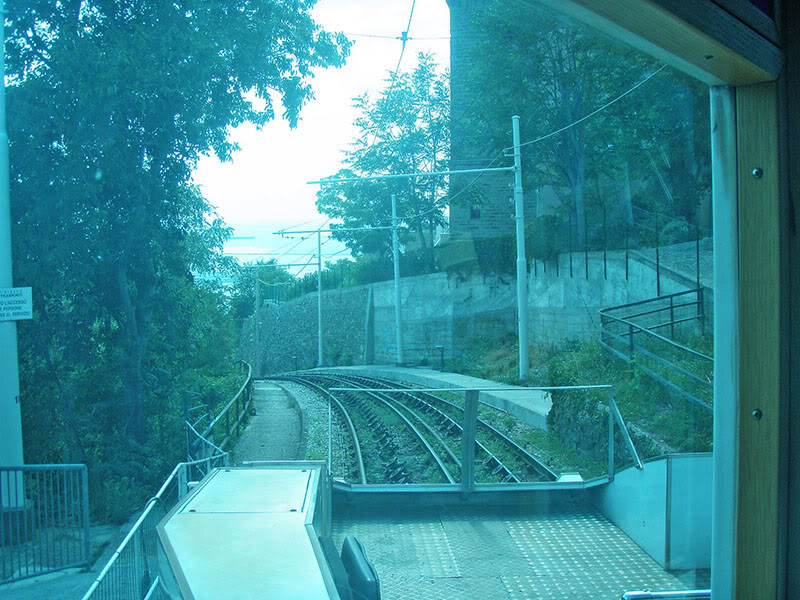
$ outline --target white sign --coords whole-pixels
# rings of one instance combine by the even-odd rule
[[[20,288],[0,288],[0,321],[32,319],[33,308],[32,299],[32,287],[22,287]]]

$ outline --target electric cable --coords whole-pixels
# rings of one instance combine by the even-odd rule
[[[529,145],[540,142],[577,125],[597,114],[631,93],[661,72],[668,65],[662,65],[659,69],[631,88],[592,112],[571,123],[552,132],[529,141],[520,144],[520,148]],[[514,149],[514,145],[503,149],[503,152]]]

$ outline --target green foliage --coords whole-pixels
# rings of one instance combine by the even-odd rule
[[[449,116],[450,112],[449,73],[439,74],[433,56],[420,53],[414,72],[397,74],[374,101],[365,94],[355,99],[355,106],[361,114],[354,123],[360,133],[346,154],[349,168],[339,171],[336,178],[445,170],[449,160]],[[317,197],[317,210],[336,220],[345,228],[378,227],[391,225],[391,195],[396,194],[400,239],[404,241],[414,238],[432,263],[431,246],[436,227],[446,223],[444,215],[446,181],[442,178],[425,178],[355,182],[323,187]],[[334,234],[337,239],[344,241],[355,255],[370,253],[380,256],[391,256],[392,241],[390,229],[371,232],[353,231]]]
[[[516,243],[514,234],[507,234],[505,235],[483,238],[474,239],[474,247],[479,269],[484,274],[488,274],[492,273],[512,275],[516,273]]]
[[[528,222],[525,227],[526,247],[526,252],[529,258],[545,261],[555,260],[559,253],[569,251],[569,235],[564,219],[553,215],[536,217]]]
[[[542,347],[529,349],[531,368],[527,385],[563,386],[609,384],[613,386],[615,400],[628,426],[640,457],[645,458],[669,452],[710,451],[712,446],[712,421],[710,415],[645,377],[639,377],[624,363],[608,355],[597,342],[572,342],[559,349]],[[573,391],[556,391],[552,393],[553,408],[548,415],[548,427],[565,451],[583,455],[589,461],[605,461],[608,441],[607,391]],[[469,344],[453,359],[446,362],[446,370],[498,382],[520,385],[518,374],[518,347],[513,335],[494,344],[476,341]],[[619,433],[614,441],[618,464],[625,464],[629,456]],[[691,338],[690,345],[702,352],[712,343],[708,338],[698,337]]]
[[[615,101],[662,66],[642,53],[633,51],[577,23],[567,23],[552,11],[520,3],[494,2],[475,9],[474,28],[482,34],[472,38],[462,63],[470,67],[458,75],[461,95],[454,107],[452,127],[461,147],[454,148],[455,158],[491,157],[510,145],[509,126],[511,115],[521,115],[521,141],[537,143],[522,147],[523,186],[527,191],[550,185],[560,195],[568,196],[567,207],[572,213],[576,247],[584,249],[584,235],[592,236],[592,224],[600,224],[604,209],[627,222],[640,215],[631,215],[633,204],[696,223],[698,207],[709,204],[707,194],[710,184],[710,138],[707,87],[667,68],[631,93]],[[582,119],[602,106],[603,110],[589,119]],[[457,195],[467,180],[453,187]]]
[[[89,465],[94,515],[115,519],[156,488],[170,466],[183,457],[181,394],[195,385],[217,406],[231,390],[236,323],[226,292],[212,280],[233,270],[233,262],[222,254],[222,244],[231,233],[191,181],[191,172],[201,154],[213,152],[225,160],[233,152],[229,129],[246,122],[262,125],[275,118],[274,97],[279,98],[291,126],[311,96],[312,68],[342,65],[350,46],[344,36],[323,32],[310,17],[312,3],[299,0],[205,2],[122,1],[50,2],[9,2],[6,13],[7,100],[15,283],[36,289],[35,318],[19,325],[22,406],[26,461],[31,462],[85,462]],[[211,275],[211,281],[199,281],[194,273]]]

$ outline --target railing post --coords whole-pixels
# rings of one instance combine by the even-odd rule
[[[629,224],[625,224],[625,278],[627,282],[629,278]]]
[[[178,471],[178,482],[177,486],[178,492],[178,501],[185,496],[187,492],[187,484],[188,466],[184,463]]]
[[[629,335],[629,358],[632,363],[635,359],[634,356],[635,351],[634,336],[634,327],[632,323],[628,323]]]
[[[135,593],[134,598],[142,598],[144,591],[142,585],[143,580],[142,575],[145,571],[144,554],[144,546],[142,536],[143,527],[139,527],[135,533],[132,540],[133,544],[134,563],[133,576],[133,582]]]
[[[237,438],[240,434],[240,399],[238,395],[235,402],[236,412],[236,432]],[[248,388],[246,387],[242,394],[248,395]]]
[[[182,396],[184,425],[185,434],[186,442],[186,452],[187,460],[191,460],[191,453],[189,423],[188,396],[188,391],[184,391]]]
[[[608,420],[609,435],[608,446],[608,460],[609,476],[610,480],[613,480],[615,476],[615,466],[614,443],[614,408],[613,387],[609,391]]]
[[[569,221],[569,236],[568,234],[569,242],[569,259],[570,277],[573,278],[573,242],[572,219],[572,213],[571,209],[568,213]]]
[[[675,323],[674,314],[674,297],[670,295],[670,306],[669,310],[670,316],[670,328],[671,338],[674,342],[675,336],[675,332],[674,327]]]
[[[89,508],[88,470],[86,465],[82,465],[80,470],[81,484],[81,488],[82,522],[84,537],[84,550],[87,566],[91,558],[90,533]]]
[[[660,268],[660,252],[659,229],[659,225],[658,212],[656,212],[656,229],[655,233],[656,245],[655,251],[656,255],[656,266],[657,292],[657,296],[661,295]]]
[[[698,306],[700,319],[701,329],[701,334],[705,336],[705,317],[704,294],[702,288],[698,288],[697,293]]]
[[[465,392],[464,419],[462,433],[462,455],[461,460],[462,464],[461,475],[462,494],[467,494],[474,489],[474,475],[475,441],[477,425],[477,420],[478,398],[479,392],[475,390],[468,390]]]
[[[603,252],[604,274],[604,279],[607,279],[607,221],[607,217],[605,204],[604,202],[603,209]]]

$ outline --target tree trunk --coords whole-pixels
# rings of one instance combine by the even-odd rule
[[[125,341],[124,345],[126,356],[124,364],[125,368],[124,385],[124,404],[127,414],[126,430],[136,442],[143,444],[146,440],[146,421],[144,409],[143,370],[143,362],[152,314],[152,309],[148,307],[155,291],[154,282],[137,282],[137,297],[138,307],[134,307],[131,296],[126,263],[119,261],[117,265],[117,277],[121,304],[124,314],[121,324],[121,332]]]

